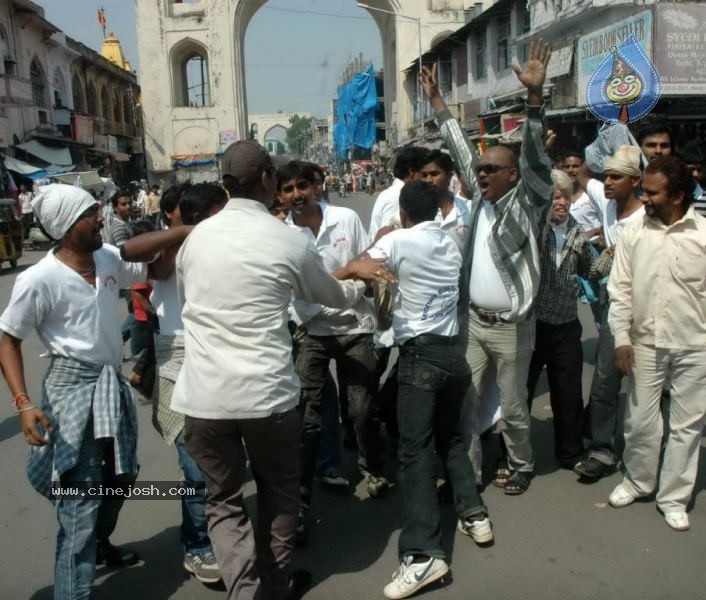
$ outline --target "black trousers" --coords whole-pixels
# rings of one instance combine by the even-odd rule
[[[572,466],[583,452],[583,421],[582,376],[583,356],[581,343],[582,327],[577,319],[567,323],[556,325],[537,320],[536,325],[536,343],[528,374],[528,401],[531,408],[538,379],[542,369],[546,364],[550,393],[550,401],[554,422],[555,454],[562,466]]]

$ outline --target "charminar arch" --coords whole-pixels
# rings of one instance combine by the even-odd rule
[[[148,170],[157,177],[171,170],[174,154],[212,154],[222,150],[234,139],[245,139],[248,135],[244,58],[244,37],[250,20],[267,0],[203,0],[197,1],[155,0],[136,0],[141,85]],[[405,70],[419,55],[419,37],[416,22],[375,11],[368,11],[378,26],[382,40],[387,130],[393,144],[410,138],[416,92],[414,82]],[[365,4],[399,14],[421,18],[422,51],[428,50],[430,42],[439,33],[455,29],[464,23],[464,0],[368,0]]]

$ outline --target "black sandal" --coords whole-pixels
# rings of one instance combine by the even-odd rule
[[[518,495],[522,494],[528,490],[532,477],[532,473],[529,472],[513,471],[507,481],[504,487],[504,493],[507,495]]]
[[[504,488],[507,483],[511,473],[506,462],[502,460],[499,461],[491,482],[495,487]]]

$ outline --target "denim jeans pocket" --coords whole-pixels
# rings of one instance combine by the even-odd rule
[[[398,370],[398,380],[400,384],[407,384],[424,391],[431,392],[438,388],[442,380],[445,376],[438,367],[419,357],[419,353],[413,350],[400,355]]]

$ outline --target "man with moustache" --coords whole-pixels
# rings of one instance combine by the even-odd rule
[[[639,130],[637,137],[637,142],[643,154],[648,162],[650,162],[658,157],[671,155],[674,149],[671,133],[666,122],[657,122],[645,126]]]
[[[692,206],[693,180],[685,164],[671,156],[653,158],[646,168],[642,184],[645,215],[631,223],[619,240],[608,285],[611,302],[609,320],[615,339],[615,359],[619,370],[630,378],[625,419],[624,479],[611,493],[609,503],[619,509],[657,490],[656,502],[668,525],[677,532],[690,528],[687,512],[697,474],[700,445],[706,413],[706,405],[703,401],[703,386],[706,378],[706,290],[704,283],[706,268],[706,221]],[[662,391],[667,380],[671,388],[666,441],[661,410]],[[660,468],[660,453],[665,448]]]
[[[161,260],[151,265],[124,262],[115,246],[104,246],[101,236],[103,221],[97,201],[87,192],[74,186],[53,184],[43,187],[32,202],[35,216],[46,232],[59,244],[42,259],[18,276],[8,305],[0,318],[0,365],[14,399],[24,437],[30,447],[28,478],[36,490],[57,503],[58,532],[56,554],[54,599],[65,600],[90,597],[99,550],[99,561],[123,565],[138,560],[132,552],[132,560],[109,542],[122,502],[122,495],[54,497],[54,486],[86,488],[130,485],[137,474],[136,442],[137,418],[130,386],[120,371],[122,355],[118,292],[160,272]],[[52,358],[43,386],[40,406],[30,400],[24,376],[22,342],[34,328]],[[159,234],[157,249],[181,242],[190,228],[178,228]]]
[[[587,458],[578,462],[573,469],[585,482],[593,482],[614,471],[618,458],[614,453],[618,410],[618,398],[622,377],[613,360],[615,341],[608,322],[609,301],[606,294],[602,293],[602,304],[596,362],[589,399],[590,414],[591,443]],[[585,167],[579,172],[579,179],[596,206],[601,216],[606,249],[600,259],[598,269],[602,275],[609,274],[616,245],[624,229],[632,222],[644,217],[644,208],[637,194],[641,179],[640,161],[641,157],[640,149],[633,146],[622,146],[603,162],[604,184],[593,178]]]
[[[500,390],[504,437],[511,474],[503,486],[507,495],[520,495],[528,489],[534,469],[526,383],[534,342],[533,304],[539,289],[539,260],[538,237],[542,220],[552,196],[551,162],[544,149],[543,88],[550,51],[546,42],[540,40],[530,45],[529,58],[524,70],[513,64],[513,69],[528,92],[523,144],[519,160],[509,148],[500,146],[488,148],[480,158],[443,101],[436,82],[436,69],[423,68],[420,80],[437,113],[441,136],[449,147],[452,157],[468,182],[476,178],[482,194],[471,215],[470,232],[463,255],[464,263],[461,273],[461,300],[468,308],[468,345],[467,358],[473,373],[468,399],[472,413],[478,409],[485,374],[491,362],[497,366],[497,382]]]
[[[597,210],[578,179],[578,174],[584,163],[583,157],[580,153],[572,151],[566,154],[564,157],[561,169],[566,173],[571,180],[573,185],[571,199],[571,206],[570,211],[572,216],[584,230],[585,234],[591,239],[600,233],[601,225]]]

